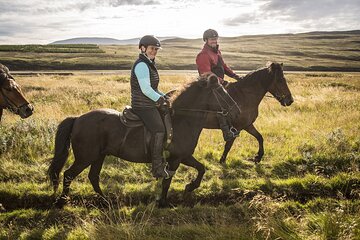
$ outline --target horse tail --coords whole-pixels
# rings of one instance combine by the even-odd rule
[[[64,166],[69,154],[71,134],[72,130],[76,117],[68,117],[61,122],[58,126],[55,138],[55,152],[48,170],[48,174],[50,178],[51,183],[55,192],[57,191],[59,184],[59,176],[61,171]]]

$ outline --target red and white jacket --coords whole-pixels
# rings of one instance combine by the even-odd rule
[[[233,78],[239,77],[231,68],[227,66],[223,60],[221,53],[217,45],[216,49],[211,48],[208,44],[204,44],[203,48],[196,58],[196,62],[199,74],[201,75],[206,74],[211,72],[218,76],[219,82],[222,84],[224,81],[224,76],[225,74],[230,77]]]

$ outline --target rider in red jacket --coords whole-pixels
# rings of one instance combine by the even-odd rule
[[[218,33],[212,29],[207,29],[203,35],[203,39],[205,43],[201,51],[196,58],[196,62],[199,74],[202,75],[207,74],[211,72],[218,76],[219,82],[225,85],[224,78],[225,73],[228,76],[237,80],[241,80],[241,77],[234,73],[232,69],[226,65],[223,59],[217,42],[218,40]]]
[[[222,85],[226,86],[227,82],[223,80],[225,74],[230,77],[235,79],[238,81],[242,79],[242,78],[232,71],[231,68],[226,65],[223,59],[217,42],[218,40],[218,34],[214,29],[209,29],[204,32],[203,37],[205,43],[201,52],[197,55],[196,60],[199,75],[206,75],[210,73],[217,75],[219,81]],[[226,116],[227,113],[218,113],[217,116],[220,128],[223,133],[223,137],[226,142],[232,140],[239,135],[239,131],[229,124],[229,122]]]

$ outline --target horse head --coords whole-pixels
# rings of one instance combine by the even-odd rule
[[[33,106],[27,101],[22,92],[20,86],[9,72],[9,70],[5,65],[0,64],[0,119],[1,121],[2,110],[7,109],[23,118],[26,118],[32,115],[33,111]]]
[[[272,77],[273,75],[273,80],[269,86],[268,91],[280,102],[282,106],[290,106],[294,101],[288,86],[287,83],[286,79],[283,72],[283,63],[279,64],[279,63],[272,62],[267,64],[267,67],[269,72]]]

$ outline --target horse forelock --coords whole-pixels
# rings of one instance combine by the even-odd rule
[[[267,65],[266,65],[270,73],[273,74],[277,71],[280,70],[282,71],[283,69],[282,63],[274,62],[268,62]]]

